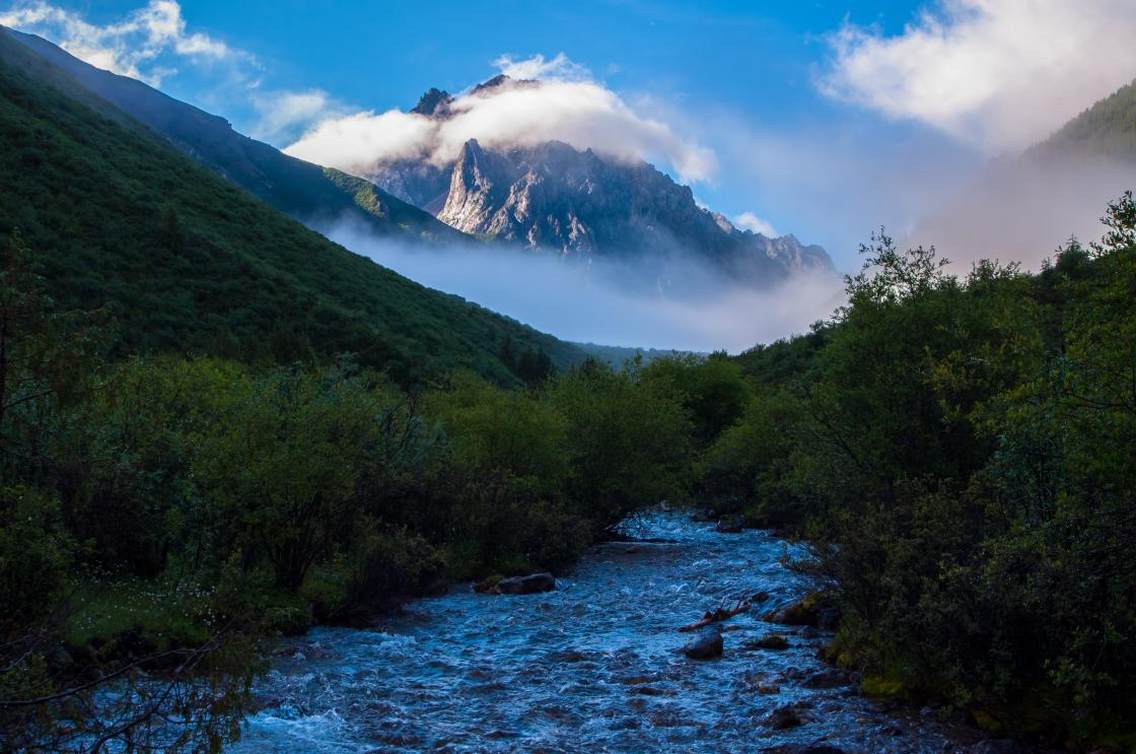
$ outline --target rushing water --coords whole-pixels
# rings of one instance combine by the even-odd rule
[[[812,629],[775,626],[760,620],[761,613],[799,598],[806,585],[782,564],[794,548],[760,531],[727,535],[677,514],[658,512],[627,524],[628,536],[672,540],[666,543],[610,543],[594,548],[554,592],[524,596],[482,596],[461,585],[443,597],[418,600],[374,630],[317,629],[288,649],[257,688],[263,708],[248,721],[238,752],[715,752],[758,751],[786,744],[827,744],[848,752],[939,752],[955,749],[930,717],[883,712],[847,685],[832,686],[833,676],[815,656],[826,637]],[[677,651],[692,635],[675,631],[713,609],[759,591],[769,591],[770,600],[723,623],[725,650],[721,659],[694,662]],[[787,636],[791,646],[785,651],[744,650],[744,642],[776,632]],[[771,712],[795,704],[804,723],[781,731],[769,723]]]

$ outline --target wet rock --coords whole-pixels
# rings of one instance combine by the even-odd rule
[[[721,656],[723,652],[723,639],[721,633],[716,630],[702,632],[703,633],[682,647],[682,652],[687,658],[700,660],[716,658]]]
[[[743,517],[739,515],[726,515],[717,520],[716,527],[717,532],[724,533],[739,533],[743,531],[745,522]]]
[[[802,684],[805,688],[814,689],[830,689],[849,685],[850,682],[847,674],[837,670],[823,670],[815,673],[807,677]]]
[[[815,597],[811,596],[778,610],[770,611],[763,616],[764,621],[791,626],[807,626],[814,627],[818,625],[819,617]]]
[[[748,650],[768,650],[779,651],[788,649],[790,645],[786,638],[778,634],[772,634],[757,639],[746,642],[743,647]]]
[[[250,709],[251,713],[257,713],[267,709],[276,709],[281,707],[284,703],[284,698],[273,695],[268,696],[257,696],[252,699]]]
[[[674,709],[658,709],[650,713],[647,717],[648,721],[653,727],[660,728],[672,728],[693,726],[695,722]]]
[[[784,730],[797,727],[804,724],[805,720],[796,706],[786,706],[775,709],[766,719],[765,724],[770,727],[777,730]]]
[[[668,692],[658,688],[650,686],[637,686],[632,689],[632,693],[645,696],[657,696],[668,695]]]
[[[488,577],[481,581],[474,584],[473,589],[476,593],[483,594],[493,593],[493,591],[497,585],[503,578],[499,573]]]
[[[771,596],[768,591],[759,591],[750,597],[750,602],[755,604],[760,603],[766,602]]]
[[[490,593],[499,594],[506,594],[523,595],[551,591],[555,589],[556,584],[555,579],[551,573],[544,572],[523,576],[500,579],[492,589]]]
[[[1028,754],[1029,748],[1014,740],[1010,739],[991,739],[976,744],[968,749],[969,754]]]

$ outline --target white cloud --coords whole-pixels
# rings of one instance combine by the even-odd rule
[[[771,223],[759,217],[753,213],[746,211],[734,218],[734,223],[739,227],[771,238],[775,238],[779,235]]]
[[[251,101],[258,116],[251,128],[251,136],[274,143],[291,141],[317,121],[332,114],[343,114],[346,109],[320,88],[303,91],[267,91],[255,93]]]
[[[697,256],[669,260],[666,276],[691,289],[670,295],[644,283],[659,271],[640,261],[622,263],[598,256],[585,265],[565,261],[555,255],[519,255],[513,251],[474,244],[435,249],[402,246],[344,222],[325,231],[333,240],[423,284],[461,296],[567,340],[616,345],[706,351],[724,348],[733,352],[809,330],[811,323],[828,317],[845,299],[840,276],[820,272],[800,273],[770,289],[758,291],[722,279]]]
[[[508,54],[499,56],[492,64],[505,75],[518,80],[543,79],[554,78],[564,80],[589,80],[591,76],[587,68],[572,61],[562,51],[549,61],[543,55],[538,54],[526,59],[517,60]]]
[[[897,36],[884,36],[877,31],[847,24],[830,38],[835,55],[831,68],[819,83],[824,94],[881,112],[888,117],[921,121],[990,152],[1021,148],[1041,139],[1088,106],[1132,80],[1136,71],[1136,3],[1131,0],[939,0],[934,9],[924,11]]]
[[[19,3],[6,12],[0,12],[0,24],[44,36],[77,57],[97,67],[142,80],[154,86],[160,85],[162,79],[177,71],[167,63],[171,57],[210,62],[221,61],[254,63],[252,56],[200,32],[189,33],[179,3],[174,0],[152,0],[145,6],[129,13],[121,21],[101,26],[89,23],[78,14],[39,0]]]
[[[591,79],[581,78],[582,69],[561,54],[549,62],[540,56],[519,62],[507,57],[498,60],[499,67],[526,77],[541,76],[540,85],[507,85],[459,96],[449,107],[449,117],[437,120],[396,110],[379,113],[370,111],[324,120],[284,151],[303,159],[358,174],[367,174],[384,162],[405,157],[425,157],[441,165],[456,158],[465,142],[476,137],[483,146],[533,145],[552,140],[563,141],[579,149],[591,148],[613,157],[630,160],[644,159],[659,161],[673,168],[682,180],[693,181],[711,179],[718,165],[712,151],[679,136],[668,124],[633,109],[619,95]]]

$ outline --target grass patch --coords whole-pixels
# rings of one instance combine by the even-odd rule
[[[109,642],[128,634],[135,634],[146,644],[158,650],[200,644],[209,638],[208,622],[211,593],[184,582],[180,584],[165,580],[117,579],[78,584],[73,591],[70,602],[71,610],[65,633],[65,641],[74,648]]]

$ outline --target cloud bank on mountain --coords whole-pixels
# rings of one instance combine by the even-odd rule
[[[759,290],[722,278],[695,253],[671,259],[667,274],[689,287],[681,296],[641,284],[645,274],[642,260],[594,258],[587,264],[570,263],[549,255],[517,254],[514,250],[474,244],[423,249],[392,242],[348,221],[319,229],[330,239],[423,284],[474,301],[567,341],[705,352],[722,349],[736,352],[805,331],[815,322],[825,318],[846,301],[841,278],[825,270],[800,271],[770,288]]]
[[[518,78],[490,88],[468,90],[449,103],[446,118],[434,118],[417,113],[391,110],[385,112],[363,111],[322,120],[284,151],[296,157],[357,174],[368,174],[378,165],[400,159],[425,159],[440,165],[453,161],[468,140],[477,139],[484,147],[533,146],[550,141],[562,141],[578,149],[590,149],[616,159],[655,161],[670,167],[684,181],[710,180],[718,167],[714,152],[678,134],[666,123],[639,112],[615,92],[593,79],[587,71],[561,54],[548,61],[540,55],[520,61],[504,55],[495,62],[500,71]]]

